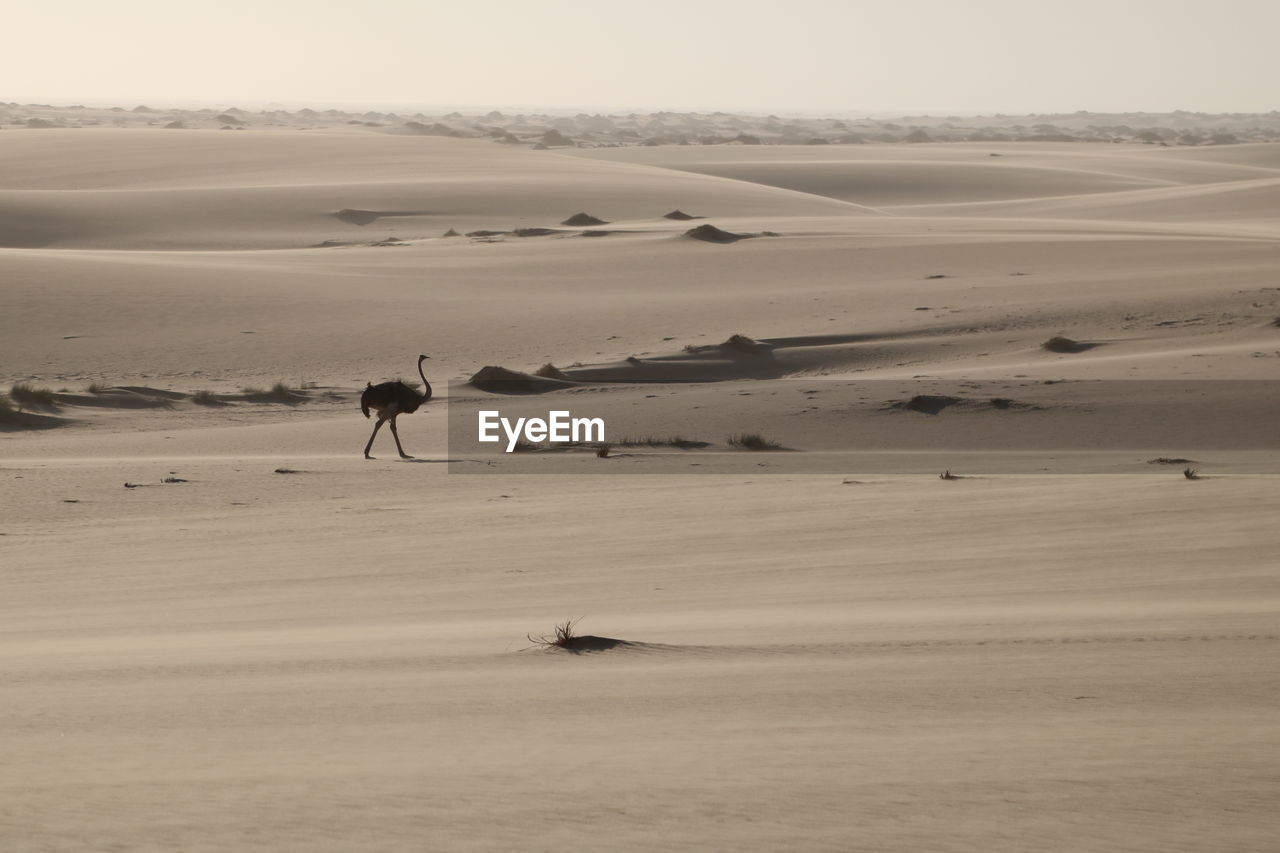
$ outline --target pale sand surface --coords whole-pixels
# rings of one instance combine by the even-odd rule
[[[240,132],[86,129],[0,132],[0,380],[63,389],[56,428],[0,431],[0,846],[7,850],[581,850],[1260,851],[1275,844],[1279,739],[1276,394],[1258,382],[1280,376],[1280,145],[1196,149],[1048,144],[668,147],[559,152],[351,130]],[[639,433],[708,439],[707,450],[635,448],[610,461],[589,454],[519,454],[497,469],[446,451],[447,396],[462,413],[494,400],[516,412],[591,405]],[[355,403],[364,381],[411,375],[420,351],[439,399],[399,423],[411,464],[380,434],[372,463],[358,456],[370,428]],[[547,361],[591,385],[519,400],[448,385],[489,364],[530,371]],[[1004,395],[1040,406],[1024,411],[888,412],[885,403],[964,384],[975,400]],[[579,630],[631,643],[583,656],[530,648],[525,636],[581,615]],[[552,226],[580,211],[608,220],[609,235],[443,239],[443,231]],[[724,246],[691,240],[663,214],[677,207],[731,232],[778,232]],[[733,358],[714,346],[737,332],[774,344],[770,363]],[[726,434],[759,430],[800,453],[731,452]],[[243,400],[240,388],[313,383],[296,405]],[[1194,458],[1204,478],[1191,483],[1155,456]],[[1095,345],[1074,355],[1040,349],[1053,334]],[[233,397],[222,407],[197,406],[187,395],[202,388]],[[1189,409],[1162,381],[1202,382]],[[335,217],[342,209],[391,213],[362,225]],[[165,408],[147,404],[147,388],[177,392]],[[90,381],[143,392],[89,395]],[[675,476],[719,464],[731,473]]]

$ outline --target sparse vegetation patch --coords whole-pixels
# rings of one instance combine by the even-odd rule
[[[728,436],[726,440],[729,445],[740,449],[754,451],[770,451],[784,449],[781,444],[756,433],[740,433]]]
[[[617,647],[631,645],[624,641],[608,637],[575,634],[574,629],[581,617],[556,625],[551,634],[537,635],[526,635],[527,639],[537,647],[548,649],[561,649],[577,654],[588,652],[603,651]]]
[[[28,383],[15,383],[10,389],[10,398],[20,407],[28,408],[35,407],[53,407],[56,401],[54,393],[51,389],[36,387]]]
[[[241,390],[245,399],[255,402],[269,402],[293,404],[307,401],[307,395],[299,389],[292,388],[283,382],[276,382],[269,391],[254,387],[246,387]]]
[[[678,436],[649,436],[637,437],[627,436],[616,442],[616,446],[627,447],[674,447],[680,449],[700,449],[710,446],[710,442],[688,439]]]
[[[569,379],[565,374],[552,363],[546,363],[536,370],[534,375],[542,377],[563,380]]]
[[[222,400],[211,391],[207,390],[198,390],[192,394],[192,401],[197,404],[207,406],[223,406],[228,404]]]

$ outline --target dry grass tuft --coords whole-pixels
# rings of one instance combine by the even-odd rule
[[[751,355],[761,355],[771,352],[772,348],[745,335],[739,334],[733,334],[719,345],[721,349],[739,352]]]
[[[537,646],[569,649],[574,648],[580,637],[574,633],[574,628],[582,617],[578,617],[556,625],[552,634],[535,636],[526,634],[527,639]]]
[[[260,402],[298,403],[306,400],[306,394],[299,389],[291,388],[284,381],[276,382],[269,391],[254,387],[246,387],[242,389],[242,393],[245,398]]]
[[[605,443],[598,448],[595,455],[599,458],[608,458],[612,448],[612,444]]]
[[[962,479],[964,478],[960,476],[952,474],[950,470],[948,469],[939,475],[939,479],[950,481]]]
[[[45,407],[51,407],[55,405],[54,391],[47,388],[39,388],[26,383],[15,383],[11,388],[9,396],[19,407],[30,407],[34,406]]]
[[[223,406],[227,404],[211,391],[207,390],[198,390],[192,394],[192,401],[197,404],[207,406]]]
[[[1184,469],[1183,474],[1186,479],[1191,480],[1196,480],[1201,479],[1197,469],[1188,467]]]
[[[94,395],[99,395],[109,390],[111,387],[98,382],[93,382],[86,389],[87,393]]]
[[[563,380],[569,379],[561,370],[551,363],[546,363],[535,371],[534,375],[541,377]]]
[[[759,434],[749,433],[741,433],[728,436],[726,440],[729,445],[740,449],[754,451],[765,451],[780,450],[783,446],[779,443],[766,438]]]
[[[626,436],[615,443],[621,447],[673,447],[684,450],[691,449],[700,449],[710,446],[710,442],[688,439],[677,435],[675,436],[644,436],[638,437]]]

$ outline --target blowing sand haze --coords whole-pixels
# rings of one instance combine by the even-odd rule
[[[401,3],[356,16],[323,5],[294,20],[232,1],[212,17],[85,4],[7,11],[3,78],[66,96],[10,92],[0,106],[0,849],[7,851],[1008,851],[1263,851],[1275,847],[1280,633],[1275,507],[1280,503],[1280,123],[1270,89],[1274,11],[1246,3],[1035,6],[1010,17],[1000,4],[843,4],[651,4],[644,9],[499,3],[485,9]],[[603,427],[576,435],[516,428],[559,414]],[[478,442],[485,412],[512,428]]]

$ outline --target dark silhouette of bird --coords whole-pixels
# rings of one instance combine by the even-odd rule
[[[418,361],[418,370],[423,382],[423,393],[420,394],[399,380],[386,382],[375,385],[369,383],[361,396],[361,410],[366,418],[370,418],[370,409],[377,413],[377,420],[364,451],[365,459],[373,459],[370,452],[374,439],[384,422],[388,422],[401,458],[406,459],[414,458],[404,452],[399,439],[395,420],[399,415],[412,413],[431,398],[432,390],[422,370],[422,362],[430,357],[421,354]]]

